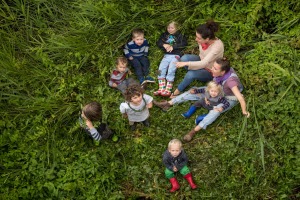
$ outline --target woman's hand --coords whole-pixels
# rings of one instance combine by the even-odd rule
[[[242,113],[244,114],[243,115],[248,118],[250,117],[250,113],[247,111]]]
[[[190,63],[188,62],[176,62],[176,66],[177,68],[181,68],[188,65]]]

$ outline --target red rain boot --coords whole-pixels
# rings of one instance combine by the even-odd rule
[[[191,173],[189,173],[187,174],[183,177],[187,180],[189,184],[192,189],[196,189],[197,187],[197,186],[193,181]]]
[[[170,191],[170,192],[174,192],[178,190],[180,187],[180,186],[176,178],[174,177],[170,179],[169,178],[171,185],[172,183],[172,187]]]

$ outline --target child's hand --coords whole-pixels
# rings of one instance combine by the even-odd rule
[[[206,97],[205,100],[206,105],[210,105],[210,103],[207,99]]]
[[[196,89],[192,88],[191,90],[190,88],[190,94],[195,94],[196,93]]]
[[[135,59],[131,56],[127,59],[131,60]]]
[[[172,52],[173,50],[173,46],[168,47],[167,50],[166,48],[167,52]]]
[[[117,84],[115,82],[114,84],[113,82],[112,87],[117,88]]]
[[[244,112],[243,110],[243,115],[247,117],[248,119],[250,117],[250,113],[246,111]]]
[[[127,118],[128,117],[126,113],[124,113],[123,112],[122,117]]]
[[[163,44],[163,46],[167,52],[169,52],[168,49],[170,46],[169,44]]]
[[[132,75],[132,74],[131,70],[128,70],[128,74],[131,75]]]
[[[173,170],[175,172],[179,171],[178,170],[174,165]]]
[[[223,108],[222,107],[218,108],[215,107],[214,110],[218,112],[222,112],[223,110]]]
[[[86,120],[86,124],[89,129],[95,128],[94,127],[91,121],[87,119]]]

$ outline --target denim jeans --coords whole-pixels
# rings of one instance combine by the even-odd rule
[[[159,66],[160,74],[158,75],[158,79],[165,79],[170,82],[173,82],[175,78],[175,74],[177,67],[176,69],[176,64],[175,64],[178,60],[175,58],[179,55],[175,55],[165,54]]]
[[[129,60],[130,63],[133,67],[135,71],[135,73],[138,79],[145,78],[143,77],[148,76],[149,72],[150,63],[148,57],[144,56],[140,56],[142,57],[133,57],[133,60]]]
[[[215,110],[210,110],[208,114],[205,117],[205,118],[197,125],[201,127],[201,129],[206,129],[206,127],[215,121],[220,115],[220,114],[225,112],[229,110],[235,106],[235,105],[240,102],[233,100],[229,100],[227,99],[230,105],[229,107],[221,112],[213,111]],[[180,103],[191,100],[196,101],[198,101],[204,98],[204,94],[192,94],[188,91],[184,93],[183,93],[178,96],[177,96],[171,100],[173,104]],[[216,107],[222,107],[223,104],[220,104]],[[203,88],[207,88],[205,87],[197,87],[197,89]]]
[[[180,92],[184,91],[185,88],[191,84],[194,80],[198,80],[202,82],[207,82],[213,79],[212,75],[208,71],[204,69],[194,70],[190,70],[189,71],[186,66],[185,68],[188,70],[184,78],[182,82],[177,87]],[[183,62],[194,61],[200,61],[200,57],[197,55],[190,54],[186,54],[181,57],[181,61]]]

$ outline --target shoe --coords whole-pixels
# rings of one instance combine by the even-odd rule
[[[150,125],[149,119],[145,119],[147,120],[142,121],[143,125],[147,127],[151,126]]]
[[[197,107],[193,105],[192,105],[187,112],[186,112],[182,114],[181,115],[185,118],[190,118],[192,114],[193,115],[196,111]]]
[[[152,77],[148,76],[144,79],[149,83],[155,83],[154,79]]]
[[[197,187],[197,186],[193,181],[191,173],[189,173],[187,174],[183,177],[187,180],[189,184],[192,189],[196,189]]]
[[[183,139],[185,142],[190,142],[195,134],[196,134],[196,132],[193,128],[189,133],[184,136]]]
[[[195,124],[198,125],[207,115],[208,114],[205,114],[197,116],[197,118],[195,120]]]
[[[180,187],[180,186],[176,178],[174,177],[170,179],[169,178],[170,184],[171,182],[172,187],[170,191],[170,192],[174,192],[177,191]]]
[[[139,79],[140,84],[142,85],[146,83],[144,78],[143,77]]]
[[[153,104],[159,107],[164,111],[166,111],[172,106],[167,102],[169,101],[164,101],[160,102],[156,101],[153,101]]]
[[[136,123],[132,124],[134,125],[130,125],[130,129],[131,131],[135,131],[136,129]]]

